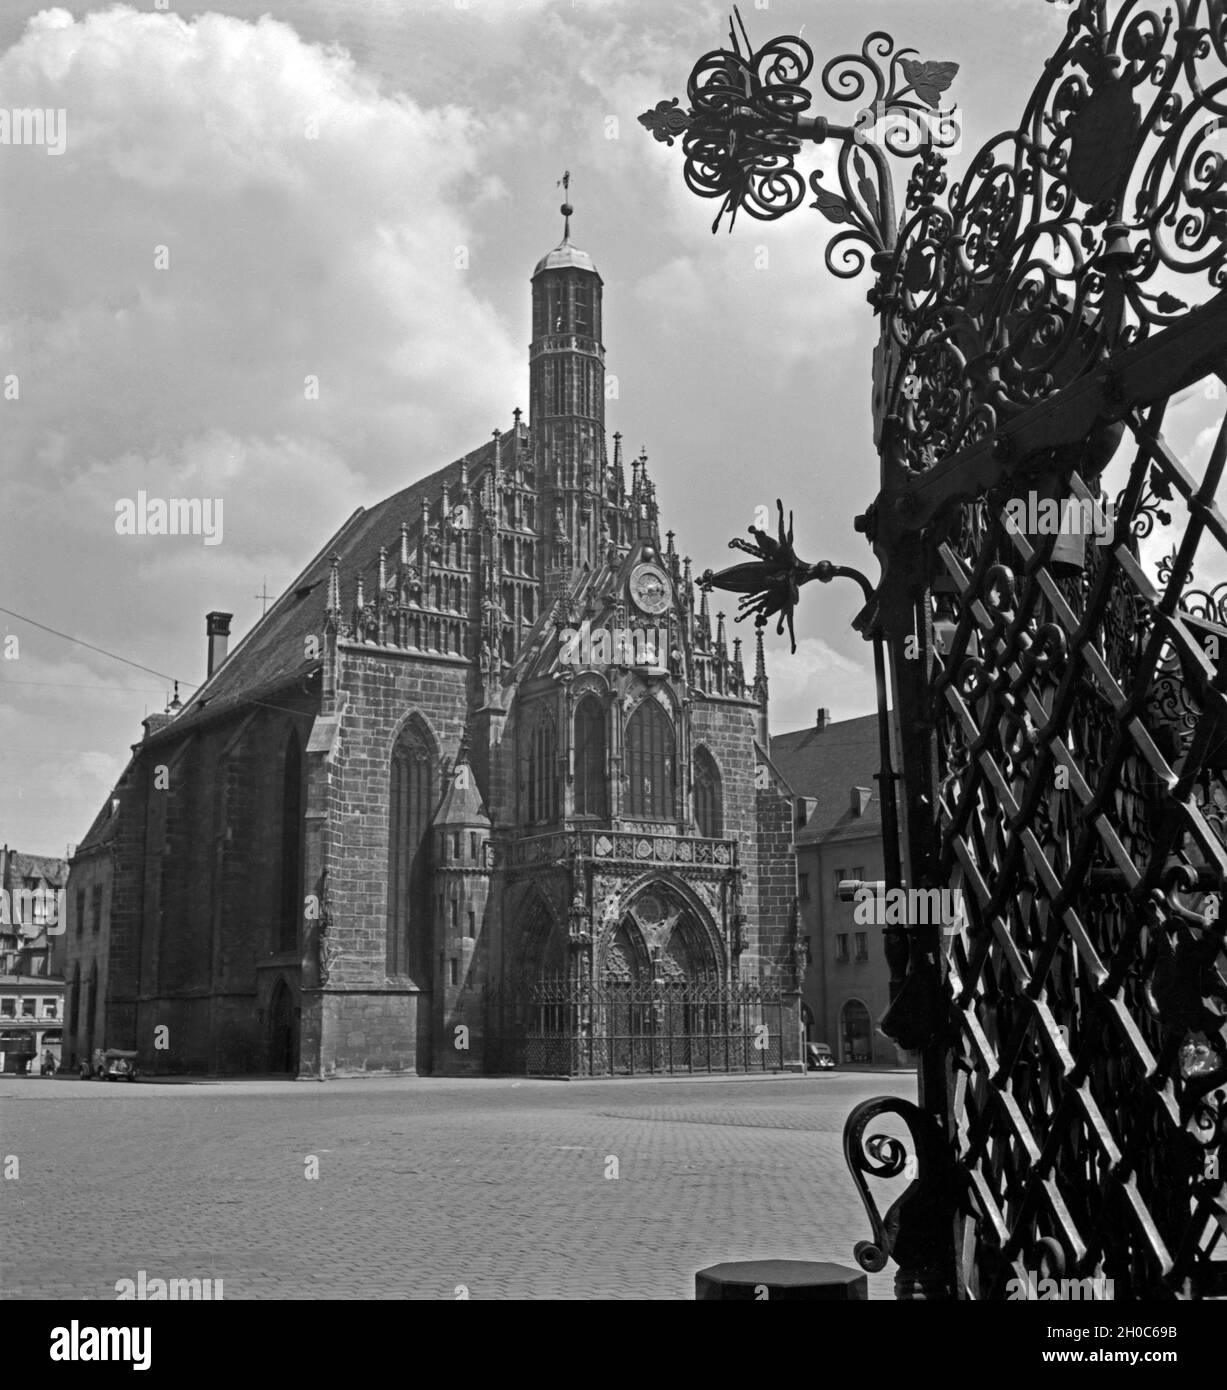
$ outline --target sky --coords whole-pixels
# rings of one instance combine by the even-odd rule
[[[661,98],[682,94],[693,61],[727,42],[727,11],[699,0],[222,0],[206,8],[164,0],[105,6],[0,0],[0,91],[5,105],[67,112],[64,152],[12,146],[0,150],[0,376],[18,375],[20,399],[0,400],[0,605],[24,617],[0,616],[0,843],[55,855],[82,837],[141,734],[140,719],[204,679],[206,611],[232,611],[234,644],[261,614],[261,592],[280,593],[348,516],[479,445],[527,405],[528,275],[561,234],[559,177],[571,170],[572,240],[592,255],[604,279],[607,369],[618,381],[606,418],[631,452],[646,448],[663,518],[698,573],[733,562],[726,544],[783,497],[802,557],[877,568],[852,522],[878,491],[870,418],[870,365],[877,328],[861,281],[835,281],[821,263],[830,225],[806,208],[772,225],[739,219],[733,234],[709,232],[716,207],[685,190],[680,154],[649,138],[635,118]],[[746,0],[741,9],[753,42],[797,31],[825,58],[884,28],[928,59],[953,59],[966,154],[1013,121],[1066,22],[1061,6],[1041,0]],[[861,602],[854,584],[806,589],[797,615],[797,653],[772,633],[767,644],[773,732],[811,724],[818,706],[843,719],[873,711],[871,651],[848,626]],[[220,537],[116,535],[116,500],[145,494],[223,499]],[[1190,416],[1187,444],[1209,437],[1215,406]],[[52,634],[47,627],[128,659],[132,666]]]

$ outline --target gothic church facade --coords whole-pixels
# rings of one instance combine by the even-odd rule
[[[524,1068],[528,1040],[548,1029],[588,1031],[588,1062],[573,1054],[556,1069],[583,1070],[592,1061],[592,1033],[614,1026],[609,1018],[578,1022],[561,1004],[622,989],[627,1000],[683,988],[671,997],[729,999],[749,985],[793,991],[802,965],[796,931],[793,797],[770,763],[761,639],[751,675],[680,557],[672,532],[661,535],[655,490],[643,455],[629,462],[629,483],[618,434],[607,454],[601,279],[590,257],[569,241],[541,259],[533,274],[529,410],[479,448],[370,509],[355,511],[183,709],[147,720],[145,737],[83,850],[103,841],[109,858],[104,1034],[108,1046],[135,1047],[147,1072],[279,1072],[308,1076],[417,1071],[479,1073]],[[621,1031],[662,1027],[693,1034],[694,1014],[624,1013]],[[783,1013],[776,1057],[782,1063],[797,1055]],[[210,614],[211,642],[227,630],[227,614]]]

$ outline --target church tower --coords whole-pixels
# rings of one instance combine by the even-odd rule
[[[530,347],[530,424],[544,510],[542,520],[548,600],[557,597],[571,576],[586,565],[595,569],[601,561],[601,532],[606,476],[604,402],[604,349],[601,341],[602,281],[589,255],[570,243],[571,204],[563,202],[564,235],[560,244],[539,261],[532,275],[532,341]],[[562,182],[569,188],[569,172]]]

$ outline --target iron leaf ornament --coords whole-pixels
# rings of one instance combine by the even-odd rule
[[[699,196],[721,200],[712,230],[741,210],[756,218],[773,220],[805,203],[833,228],[824,253],[828,271],[841,278],[877,272],[867,297],[883,322],[878,415],[889,423],[890,447],[899,478],[924,473],[940,460],[995,437],[1018,416],[1096,369],[1105,358],[1181,318],[1198,301],[1227,286],[1227,100],[1220,71],[1227,51],[1227,15],[1220,0],[1176,0],[1163,6],[1075,0],[1064,36],[1040,76],[1017,126],[990,138],[948,179],[944,154],[962,134],[946,100],[959,64],[925,57],[880,31],[868,35],[859,52],[833,57],[814,77],[814,52],[800,37],[777,37],[755,51],[735,10],[728,46],[700,57],[687,83],[688,108],[669,100],[639,118],[662,143],[681,137],[686,184]],[[794,166],[806,143],[839,142],[835,171],[802,174]],[[913,160],[901,211],[897,217],[890,156]],[[818,92],[853,109],[846,125],[810,112]]]
[[[849,225],[839,238],[839,255],[827,259],[833,272],[847,277],[864,265],[864,253],[849,255],[849,239],[868,245],[871,255],[894,244],[894,213],[889,169],[882,152],[910,156],[928,146],[950,146],[960,133],[939,101],[958,71],[958,63],[921,61],[912,48],[895,51],[893,39],[882,31],[869,35],[859,55],[842,55],[828,62],[819,79],[828,97],[844,103],[867,100],[847,125],[834,124],[824,116],[806,115],[814,98],[805,84],[814,67],[813,49],[798,36],[782,36],[754,51],[736,7],[730,22],[730,48],[710,51],[697,61],[687,82],[688,110],[682,110],[677,97],[661,101],[637,118],[655,139],[670,146],[681,135],[686,183],[698,196],[722,200],[711,230],[716,231],[727,213],[730,232],[739,211],[761,220],[773,220],[799,207],[805,196],[806,181],[793,165],[804,140],[819,143],[831,138],[841,141],[840,193],[827,191],[812,174],[809,184],[817,208],[831,221]],[[875,132],[883,126],[880,144]]]

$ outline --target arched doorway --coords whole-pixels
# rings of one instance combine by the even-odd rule
[[[297,1022],[292,992],[283,978],[276,985],[270,1003],[267,1034],[268,1068],[269,1072],[296,1074],[298,1069]]]
[[[632,914],[628,913],[621,920],[603,955],[599,971],[600,1001],[597,1015],[591,1023],[601,1055],[601,1070],[607,1069],[615,1074],[630,1074],[655,1070],[655,1020],[653,1013],[651,958],[642,930]]]
[[[494,998],[495,1015],[487,1018],[487,1041],[494,1069],[540,1075],[568,1074],[573,1012],[567,973],[568,958],[564,934],[543,897],[533,892],[522,907],[507,991]]]
[[[868,1063],[873,1061],[872,1026],[868,1009],[862,1001],[853,999],[846,1002],[841,1011],[841,1034],[842,1060],[847,1063]]]

